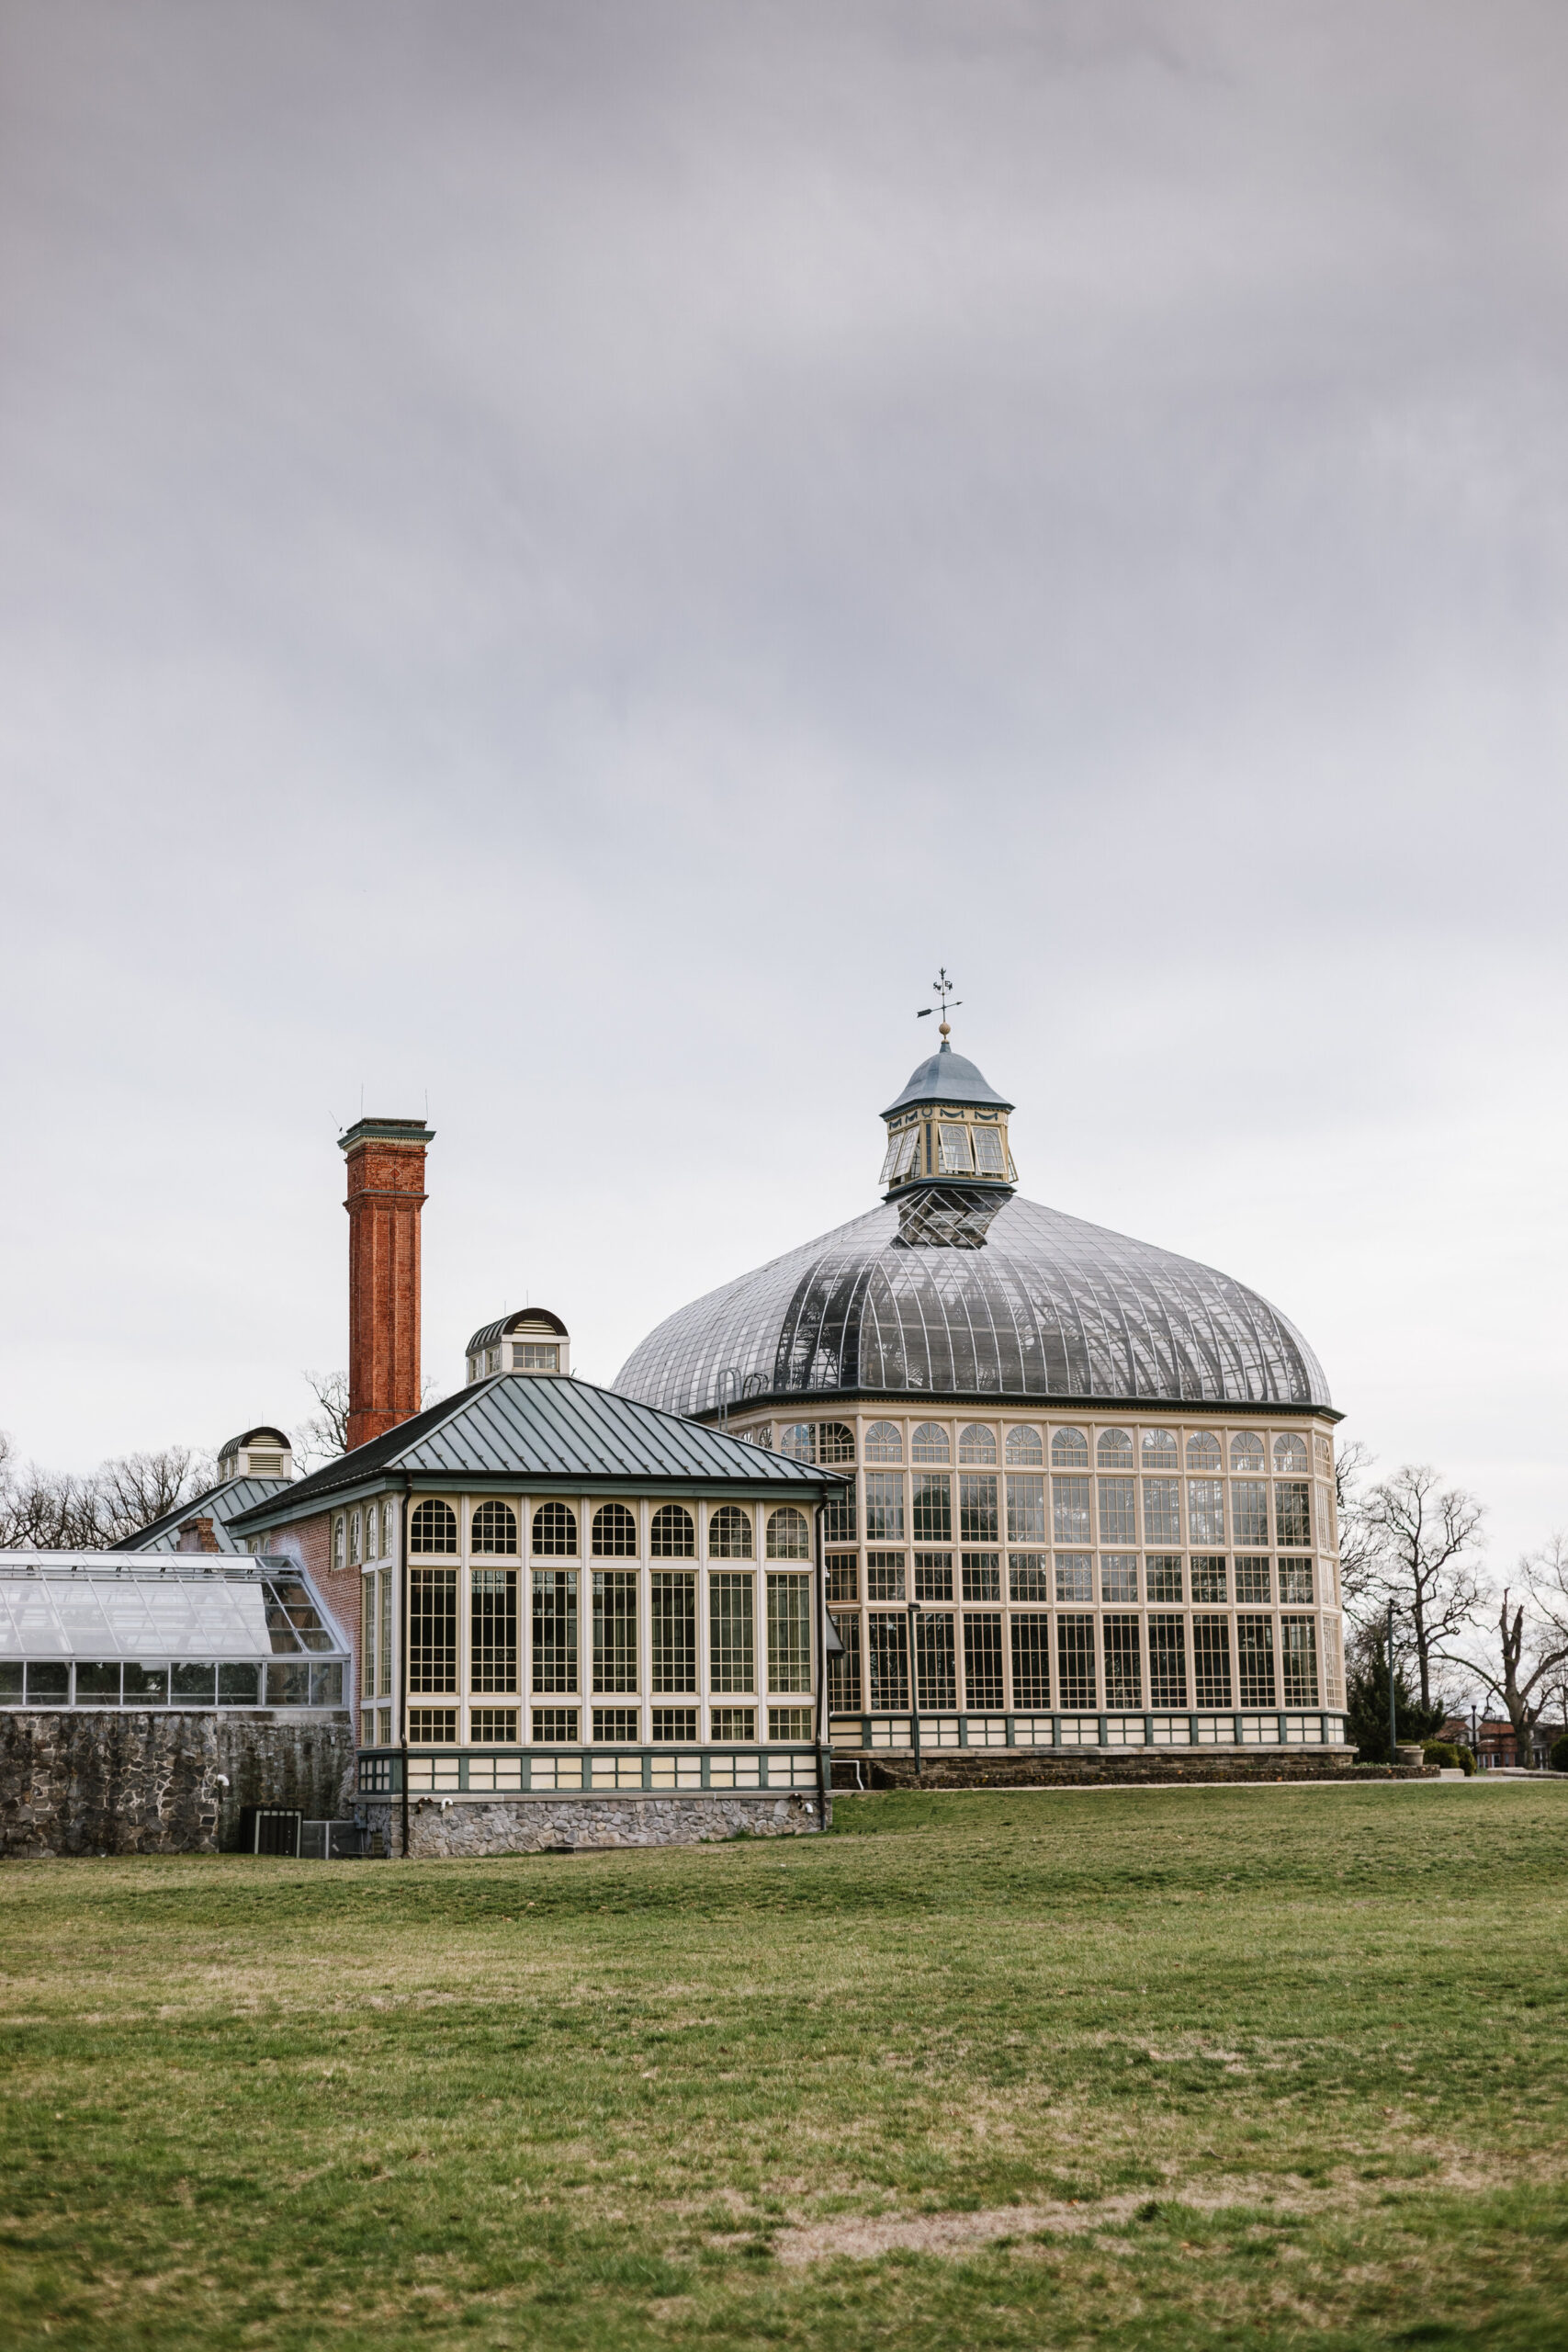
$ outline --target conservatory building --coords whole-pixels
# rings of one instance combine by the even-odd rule
[[[840,1787],[864,1778],[1020,1779],[1308,1774],[1348,1766],[1334,1492],[1335,1410],[1321,1366],[1300,1331],[1264,1297],[1216,1270],[1019,1197],[1008,1135],[1009,1102],[946,1040],[888,1107],[880,1205],[680,1310],[642,1341],[615,1383],[626,1396],[725,1428],[761,1449],[840,1474],[822,1508],[829,1735]]]

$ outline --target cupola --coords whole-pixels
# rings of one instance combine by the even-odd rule
[[[940,1049],[916,1068],[897,1099],[882,1114],[889,1136],[880,1181],[891,1195],[910,1193],[917,1185],[954,1183],[994,1190],[1010,1189],[1017,1181],[1008,1142],[1008,1116],[1014,1106],[996,1092],[975,1064],[950,1048],[949,1023],[942,1020]]]
[[[227,1441],[219,1452],[218,1475],[220,1482],[241,1476],[289,1480],[294,1477],[291,1442],[283,1430],[269,1425],[260,1425]]]
[[[547,1309],[527,1307],[480,1329],[471,1337],[467,1348],[467,1379],[469,1384],[502,1372],[537,1374],[570,1374],[570,1340],[565,1322]]]

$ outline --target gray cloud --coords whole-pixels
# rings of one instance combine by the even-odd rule
[[[1359,1429],[1388,1452],[1437,1453],[1494,1495],[1505,1543],[1561,1517],[1562,1385],[1540,1303],[1560,1281],[1558,1049],[1568,447],[1562,415],[1566,30],[1551,5],[789,6],[0,4],[0,647],[9,864],[10,1270],[0,1421],[57,1460],[301,1408],[297,1367],[343,1356],[334,1120],[432,1102],[428,1353],[447,1378],[468,1327],[527,1288],[563,1307],[600,1377],[670,1306],[869,1200],[880,1106],[916,1054],[910,1017],[942,956],[964,981],[964,1040],[1016,1095],[1027,1191],[1229,1266],[1303,1322]]]

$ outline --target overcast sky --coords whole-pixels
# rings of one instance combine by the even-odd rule
[[[583,1373],[608,1381],[643,1331],[684,1300],[874,1203],[885,1105],[933,1040],[912,1018],[943,960],[962,983],[953,1038],[1018,1104],[1013,1146],[1027,1195],[1219,1265],[1273,1298],[1312,1339],[1353,1432],[1384,1459],[1431,1458],[1488,1500],[1499,1564],[1568,1520],[1564,1474],[1562,946],[1568,554],[1568,13],[1558,0],[0,0],[0,743],[6,821],[2,1427],[51,1464],[303,1414],[302,1368],[345,1361],[346,1235],[337,1132],[360,1111],[431,1117],[424,1363],[448,1388],[472,1327],[531,1295],[567,1317]]]

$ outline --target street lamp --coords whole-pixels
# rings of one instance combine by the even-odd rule
[[[920,1777],[922,1769],[919,1720],[916,1623],[922,1611],[918,1601],[911,1600],[907,1604],[908,1633],[908,1666],[912,1747],[917,1780]]]

